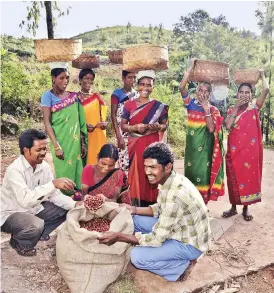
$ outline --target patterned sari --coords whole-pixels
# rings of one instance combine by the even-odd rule
[[[117,118],[118,126],[119,128],[125,144],[125,149],[122,149],[118,148],[119,155],[119,159],[118,163],[120,168],[128,174],[129,166],[128,144],[128,133],[121,130],[121,119],[125,102],[129,100],[133,100],[137,98],[138,94],[135,90],[128,94],[122,89],[115,89],[111,97],[111,104],[117,104]],[[117,137],[116,140],[116,145],[118,144],[117,141]]]
[[[60,103],[56,104],[51,107],[51,125],[54,131],[56,138],[63,150],[64,154],[64,160],[58,159],[55,155],[55,151],[52,142],[50,142],[50,146],[55,170],[56,178],[63,177],[67,177],[76,183],[76,188],[81,190],[81,176],[84,165],[85,164],[81,157],[81,133],[87,137],[87,131],[85,117],[83,109],[77,97],[77,93],[71,93],[68,97],[60,101]]]
[[[259,109],[257,105],[250,104],[243,110],[238,113],[232,129],[229,134],[228,139],[228,148],[226,156],[226,163],[227,181],[230,203],[234,205],[249,205],[261,201],[262,161],[263,163],[263,149],[261,129],[259,117]],[[232,112],[232,107],[228,111],[228,115]]]
[[[148,205],[156,202],[158,193],[157,185],[150,184],[144,171],[144,165],[143,154],[147,146],[154,142],[159,141],[159,132],[148,134],[129,133],[129,137],[128,146],[130,167],[129,170],[129,179],[128,177],[130,188],[129,192],[133,204],[136,205],[148,206]],[[138,107],[136,101],[132,100],[125,103],[123,116],[121,117],[128,120],[129,125],[133,125],[141,123],[146,124],[151,124],[159,122],[168,118],[168,107],[157,100],[152,100]]]
[[[113,199],[116,195],[116,187],[121,187],[121,192],[118,201],[132,205],[128,195],[128,183],[127,178],[124,172],[120,169],[115,169],[110,171],[103,179],[96,183],[94,178],[94,174],[96,165],[89,165],[84,168],[82,175],[82,183],[89,186],[88,193],[89,194],[94,196],[98,194],[102,194],[109,199]]]
[[[214,133],[210,133],[207,128],[206,123],[204,110],[198,104],[196,100],[187,95],[187,97],[183,97],[188,114],[186,143],[185,156],[185,175],[197,188],[202,196],[205,203],[207,204],[209,200],[217,201],[218,197],[224,195],[224,172],[223,159],[224,155],[223,142],[223,130],[222,128],[223,118],[217,108],[210,106],[210,111],[212,119],[215,125],[215,129]]]
[[[102,99],[99,94],[95,93],[89,97],[84,100],[80,92],[78,95],[84,110],[87,124],[91,124],[94,126],[99,122],[106,121],[107,113],[107,107]],[[96,164],[97,160],[97,156],[101,148],[107,141],[106,134],[106,130],[102,130],[96,127],[93,132],[88,132],[88,146],[87,165]]]

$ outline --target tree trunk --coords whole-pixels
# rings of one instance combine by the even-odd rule
[[[48,39],[54,39],[53,21],[52,10],[52,2],[50,1],[45,1],[44,3],[46,11],[46,18],[48,34]]]

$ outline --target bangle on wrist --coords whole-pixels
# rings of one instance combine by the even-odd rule
[[[204,116],[206,117],[211,117],[211,114],[207,114],[207,115]]]
[[[62,149],[59,143],[57,141],[57,147],[54,147],[55,151],[62,150]]]

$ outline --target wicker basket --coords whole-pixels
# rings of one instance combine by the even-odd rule
[[[123,64],[123,51],[125,50],[115,50],[111,51],[108,51],[108,56],[111,63],[118,64]]]
[[[137,46],[131,47],[125,50],[123,56],[123,70],[133,71],[146,70],[152,70],[159,71],[168,69],[169,64],[168,57],[168,51],[167,47],[163,46],[151,45],[141,45]]]
[[[79,69],[96,68],[98,68],[100,65],[100,56],[98,55],[95,56],[90,54],[81,54],[78,58],[72,61],[72,67]]]
[[[222,84],[229,85],[229,64],[220,62],[204,60],[198,60],[195,62],[195,66],[189,77],[189,80],[191,80],[195,82],[202,82],[202,81],[211,83],[216,84]]]
[[[234,80],[237,85],[239,85],[242,83],[249,83],[252,85],[258,84],[257,83],[260,77],[260,71],[257,69],[237,69],[233,72],[234,78]]]
[[[82,52],[82,40],[80,39],[74,40],[76,39],[55,39],[51,40],[45,39],[35,40],[35,54],[38,61],[45,62],[52,62],[59,61],[68,62],[73,60],[77,58]]]

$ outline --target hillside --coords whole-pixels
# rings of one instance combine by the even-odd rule
[[[84,51],[94,52],[95,51],[104,51],[99,53],[105,53],[105,49],[121,49],[130,46],[143,43],[157,43],[166,45],[170,45],[172,42],[172,31],[166,30],[159,26],[146,28],[147,27],[135,27],[129,26],[117,26],[111,27],[101,28],[75,36],[74,38],[78,39],[82,38]]]
[[[157,43],[172,46],[172,31],[166,30],[160,27],[152,27],[148,28],[144,27],[118,26],[113,27],[100,28],[72,37],[76,39],[82,39],[83,45],[83,51],[103,55],[107,55],[107,51],[110,49],[118,49],[142,43]],[[3,35],[1,37],[2,47],[10,52],[16,53],[21,57],[28,57],[34,55],[34,44],[33,39],[27,38],[15,38],[11,36]]]

